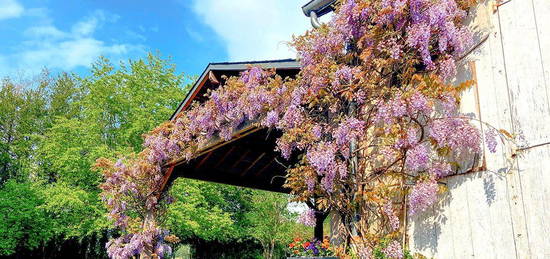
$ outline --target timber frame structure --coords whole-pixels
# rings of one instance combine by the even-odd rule
[[[286,169],[280,161],[284,161],[275,150],[275,141],[280,135],[279,131],[256,127],[245,122],[233,134],[233,139],[226,141],[214,137],[209,144],[201,149],[197,156],[189,162],[185,162],[181,159],[172,161],[167,164],[163,189],[167,189],[176,178],[182,177],[237,186],[286,193],[290,191],[282,187],[285,181]],[[224,84],[225,77],[236,76],[251,66],[257,66],[267,69],[274,69],[277,74],[283,77],[292,77],[298,74],[300,67],[298,61],[292,59],[240,62],[210,63],[192,87],[169,120],[174,120],[177,114],[184,112],[189,108],[192,102],[202,102],[206,100],[205,95],[209,89],[214,89]]]

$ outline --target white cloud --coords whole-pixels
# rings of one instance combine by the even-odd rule
[[[108,15],[101,11],[96,11],[91,15],[75,23],[70,30],[64,31],[51,24],[43,24],[28,28],[22,33],[25,39],[15,51],[4,56],[0,55],[0,72],[7,74],[14,71],[19,71],[30,72],[31,74],[39,72],[43,68],[69,70],[79,67],[88,67],[101,55],[106,56],[114,60],[125,58],[130,54],[141,54],[144,50],[144,46],[137,44],[122,43],[110,44],[94,37],[94,33],[104,24],[110,22],[115,22],[119,16]]]
[[[148,39],[144,35],[128,29],[127,31],[126,29],[124,33],[128,38],[137,40],[141,41],[145,41]]]
[[[198,32],[187,26],[186,25],[185,30],[189,37],[190,37],[194,40],[198,42],[202,42],[204,41],[204,37]]]
[[[69,36],[69,34],[62,31],[55,27],[51,25],[45,25],[43,26],[39,26],[31,27],[27,29],[24,31],[24,35],[28,37],[42,38],[42,37],[50,39],[55,39],[64,38]]]
[[[292,34],[299,35],[311,27],[308,18],[302,13],[299,1],[293,0],[242,0],[238,1],[230,0],[194,0],[193,10],[202,18],[203,22],[211,27],[226,43],[229,56],[232,61],[289,58],[295,58],[295,53],[286,45],[292,38]]]
[[[93,14],[78,22],[72,26],[72,32],[77,35],[86,36],[91,34],[94,32],[106,22],[114,23],[119,19],[119,15],[107,15],[104,11],[100,10],[96,10]]]
[[[0,20],[14,18],[16,18],[22,15],[24,11],[24,7],[19,3],[15,0],[0,0]]]
[[[101,55],[112,57],[120,57],[132,51],[142,51],[139,46],[124,44],[107,45],[102,41],[92,38],[73,38],[64,41],[54,42],[47,42],[39,44],[37,48],[24,51],[19,54],[21,69],[29,69],[35,71],[42,67],[53,68],[57,68],[65,70],[69,70],[78,67],[88,67]]]

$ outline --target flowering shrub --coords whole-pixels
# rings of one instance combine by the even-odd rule
[[[319,256],[329,256],[333,255],[331,248],[329,239],[325,237],[322,241],[314,239],[310,241],[299,238],[295,238],[293,242],[288,245],[288,248],[292,257],[298,257],[305,256],[303,257]]]
[[[276,129],[283,133],[275,146],[283,158],[297,157],[299,161],[288,169],[286,186],[291,189],[297,201],[311,201],[314,197],[319,210],[335,210],[342,218],[340,233],[343,240],[352,240],[353,246],[347,247],[363,258],[370,258],[375,248],[380,247],[381,240],[389,240],[384,252],[394,259],[404,249],[398,241],[405,230],[403,212],[414,214],[422,212],[437,200],[438,180],[449,175],[475,169],[461,166],[481,152],[482,133],[458,109],[462,91],[473,85],[471,81],[454,84],[447,83],[455,75],[457,61],[471,43],[471,34],[462,22],[473,2],[466,0],[342,0],[330,23],[293,39],[302,68],[296,79],[281,78],[273,71],[252,67],[237,77],[229,78],[224,85],[208,93],[208,99],[202,103],[194,103],[190,109],[146,135],[144,149],[140,154],[124,158],[116,163],[103,159],[99,160],[97,166],[103,169],[106,180],[102,186],[104,199],[116,226],[127,233],[109,244],[111,257],[122,258],[146,252],[164,251],[157,220],[162,214],[163,166],[176,158],[188,161],[215,136],[228,141],[238,126],[245,124]],[[495,151],[498,132],[492,128],[484,135],[490,151]],[[313,216],[309,213],[303,216],[304,223],[311,224]]]

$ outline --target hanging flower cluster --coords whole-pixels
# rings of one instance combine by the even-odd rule
[[[301,213],[297,220],[297,222],[307,226],[314,227],[315,225],[315,211],[312,209],[307,209],[307,210]]]
[[[383,252],[390,258],[401,258],[403,249],[397,237],[404,229],[399,211],[408,211],[412,215],[428,208],[437,200],[438,180],[455,172],[469,169],[459,166],[481,151],[482,133],[458,110],[461,92],[473,83],[468,81],[457,85],[446,83],[455,75],[457,61],[471,43],[471,33],[461,24],[472,2],[462,0],[343,0],[329,24],[293,39],[302,68],[296,79],[283,79],[273,71],[252,67],[237,77],[228,78],[223,86],[208,93],[208,99],[202,103],[194,103],[190,109],[145,136],[144,152],[113,163],[104,159],[98,161],[98,167],[103,169],[106,180],[102,186],[104,198],[115,223],[126,234],[108,244],[112,258],[125,258],[148,251],[162,257],[165,252],[157,221],[162,211],[163,166],[179,158],[187,162],[214,139],[230,140],[236,130],[246,126],[269,127],[283,132],[275,147],[285,159],[294,156],[300,161],[288,170],[287,185],[299,202],[315,198],[319,210],[334,210],[342,216],[342,233],[355,243],[361,258],[369,258],[382,239],[391,241]],[[490,130],[485,137],[491,151],[495,150],[497,132]],[[311,224],[314,212],[303,217],[304,223]]]

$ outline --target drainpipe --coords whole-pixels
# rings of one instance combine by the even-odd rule
[[[311,11],[309,16],[310,16],[311,23],[312,27],[314,27],[316,29],[321,27],[321,25],[318,19],[318,17],[316,13],[317,12]]]
[[[333,11],[334,11],[334,7],[333,6],[336,1],[337,0],[312,0],[305,4],[302,8],[302,10],[307,17],[310,17],[311,23],[314,28],[318,28],[321,27],[321,23],[319,22],[318,17],[320,17],[324,15]]]

